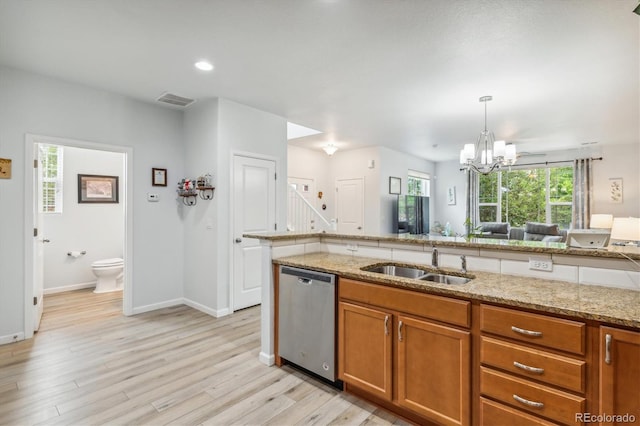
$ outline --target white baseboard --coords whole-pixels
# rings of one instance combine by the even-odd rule
[[[229,315],[230,312],[228,308],[217,310],[198,303],[186,298],[183,298],[183,303],[188,306],[207,314],[217,318],[224,316]]]
[[[96,280],[91,282],[81,283],[65,286],[56,287],[44,289],[44,295],[76,290],[88,288],[94,288],[96,285]]]
[[[16,333],[4,336],[0,336],[0,345],[2,345],[16,342],[24,340],[25,338],[24,332],[18,332]]]
[[[175,299],[148,305],[138,307],[134,307],[132,313],[134,315],[146,312],[148,312],[164,308],[171,307],[179,305],[184,304],[183,297]]]
[[[273,354],[269,355],[263,352],[260,352],[259,357],[259,361],[264,364],[268,366],[271,366],[275,364],[275,355]]]

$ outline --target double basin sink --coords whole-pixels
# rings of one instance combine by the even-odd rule
[[[463,276],[458,276],[439,273],[430,271],[423,269],[411,267],[394,265],[395,264],[378,264],[360,268],[364,271],[378,273],[386,275],[420,280],[433,282],[441,284],[459,285],[468,283],[471,279]]]

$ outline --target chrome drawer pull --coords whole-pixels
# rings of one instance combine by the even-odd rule
[[[543,374],[545,369],[541,368],[533,367],[514,361],[513,365],[516,367],[525,371],[537,374]]]
[[[388,335],[389,333],[388,327],[389,315],[386,315],[385,318],[384,323],[385,335]]]
[[[521,397],[516,394],[513,394],[513,398],[517,401],[523,404],[536,408],[542,408],[544,407],[544,403],[540,402],[536,402],[525,399]]]
[[[513,331],[523,335],[537,337],[541,337],[543,333],[542,332],[526,330],[515,326],[511,326],[512,332]]]
[[[605,337],[605,363],[607,364],[611,364],[611,347],[612,337],[610,334],[606,334]]]

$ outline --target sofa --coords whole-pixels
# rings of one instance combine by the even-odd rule
[[[552,224],[533,222],[527,222],[524,227],[510,227],[509,223],[505,222],[484,222],[479,225],[479,234],[475,237],[482,238],[502,239],[532,241],[553,242],[566,242],[567,235],[567,231],[560,229],[557,224]]]

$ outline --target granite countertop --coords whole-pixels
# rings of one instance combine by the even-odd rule
[[[447,237],[432,235],[389,234],[385,235],[351,235],[331,233],[272,232],[274,233],[254,234],[249,233],[242,236],[249,238],[255,238],[274,242],[285,241],[307,238],[338,239],[353,241],[370,241],[414,245],[421,245],[441,247],[475,248],[479,249],[534,253],[559,254],[565,255],[620,259],[624,258],[636,260],[640,260],[640,248],[636,247],[616,246],[600,249],[582,249],[567,247],[565,243],[555,243],[549,242],[476,238],[468,240],[461,237]]]
[[[362,271],[362,267],[375,264],[392,263],[398,265],[417,266],[377,259],[320,252],[280,258],[273,261],[278,264],[309,269],[336,274],[344,277],[441,295],[490,302],[570,316],[640,329],[640,291],[580,284],[536,278],[471,271],[467,275],[475,277],[469,283],[461,285],[450,285],[385,275],[377,273]],[[440,267],[438,271],[456,275],[462,274],[458,271]],[[434,270],[428,265],[417,265],[424,269]]]

